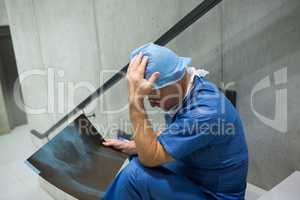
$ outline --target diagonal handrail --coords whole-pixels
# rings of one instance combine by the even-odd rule
[[[153,43],[163,46],[165,45],[177,36],[196,21],[217,5],[223,0],[205,0],[202,2],[178,22],[159,38]],[[95,91],[67,114],[63,117],[55,124],[43,133],[41,133],[34,129],[30,131],[33,135],[40,139],[48,138],[49,135],[80,110],[81,110],[85,107],[96,98],[103,94],[103,93],[109,89],[124,77],[127,71],[129,63],[128,63],[118,72],[114,75]]]

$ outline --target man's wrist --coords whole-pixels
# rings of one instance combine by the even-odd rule
[[[129,110],[133,112],[141,112],[143,113],[145,109],[144,106],[144,102],[143,98],[140,98],[136,99],[132,101],[129,102]]]
[[[143,120],[144,116],[145,116],[145,112],[144,103],[143,101],[139,101],[137,102],[131,102],[129,105],[129,111],[132,124],[134,122],[140,121],[138,120]]]

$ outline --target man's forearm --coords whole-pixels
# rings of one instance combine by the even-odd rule
[[[140,161],[145,165],[150,167],[159,165],[172,159],[165,150],[162,146],[156,139],[156,134],[151,127],[149,121],[145,112],[144,105],[143,101],[145,96],[149,95],[153,90],[153,86],[156,80],[161,74],[158,72],[153,73],[148,79],[144,79],[145,75],[146,67],[148,60],[148,56],[144,56],[140,53],[131,60],[127,70],[128,90],[129,108],[130,114],[130,118],[133,126],[137,151]]]
[[[135,137],[134,138],[136,145],[138,155],[141,162],[146,166],[153,167],[169,161],[172,159],[166,152],[156,138],[157,137],[157,133],[153,131],[153,130],[145,112],[143,103],[139,103],[139,108],[134,105],[130,105],[129,109],[130,111],[130,117],[134,130]]]

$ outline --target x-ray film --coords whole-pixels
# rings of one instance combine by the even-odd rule
[[[120,169],[127,157],[125,154],[108,147],[102,145],[103,138],[97,131],[85,115],[81,115],[76,119],[51,140],[41,148],[26,161],[38,172],[41,177],[54,186],[80,200],[99,200],[113,179]]]

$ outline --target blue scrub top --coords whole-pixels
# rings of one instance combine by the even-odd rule
[[[215,85],[211,83],[203,77],[195,76],[193,83],[193,87],[183,101],[182,105],[174,116],[166,115],[166,129],[158,136],[158,140],[169,154],[175,159],[173,161],[162,166],[178,174],[183,175],[187,177],[200,187],[206,189],[205,193],[215,199],[243,199],[245,194],[248,165],[248,152],[242,124],[238,113],[231,103],[218,89]]]

